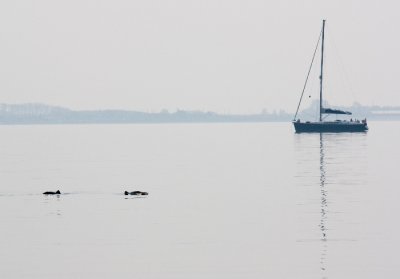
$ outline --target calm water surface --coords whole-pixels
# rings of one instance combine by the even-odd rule
[[[373,122],[367,134],[294,134],[290,123],[239,124],[107,125],[0,126],[0,278],[186,278],[399,278],[400,228],[397,215],[400,211],[398,174],[400,162],[400,122]],[[141,190],[150,192],[146,198],[124,197],[123,190]],[[41,192],[59,189],[66,194],[44,197]]]

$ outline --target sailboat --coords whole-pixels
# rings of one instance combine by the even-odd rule
[[[320,133],[323,132],[366,132],[368,128],[366,119],[360,121],[351,119],[350,121],[346,120],[324,121],[324,115],[334,114],[347,115],[351,115],[351,112],[336,109],[326,108],[323,107],[323,77],[324,55],[325,26],[326,20],[323,20],[321,33],[314,54],[307,76],[296,112],[296,113],[292,122],[294,126],[296,133],[309,132],[307,133],[314,132]],[[300,119],[296,119],[300,105],[306,86],[320,40],[321,40],[321,51],[320,74],[320,89],[319,112],[319,121],[310,122],[312,121],[301,122]]]

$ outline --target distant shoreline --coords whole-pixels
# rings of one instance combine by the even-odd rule
[[[282,110],[270,113],[266,112],[255,114],[220,114],[213,112],[191,111],[179,110],[175,112],[169,112],[165,110],[157,113],[150,113],[137,111],[119,110],[85,110],[77,111],[62,107],[51,106],[43,104],[0,104],[0,125],[55,125],[64,124],[68,125],[79,124],[141,124],[204,123],[254,123],[277,122],[291,122],[293,119],[293,115]],[[353,115],[349,117],[355,119],[362,119],[366,118],[370,121],[400,121],[400,107],[393,107],[363,106],[356,104],[350,107],[345,107],[345,110],[352,111]],[[315,110],[315,106],[312,106],[300,112],[298,118],[305,120],[309,119],[308,115],[313,115]]]

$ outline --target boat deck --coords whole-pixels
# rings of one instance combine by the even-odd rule
[[[361,122],[357,121],[333,121],[327,122],[329,121],[311,122],[306,122],[294,121],[293,124],[297,133],[308,132],[314,132],[318,133],[323,132],[367,132],[368,128],[366,121]]]

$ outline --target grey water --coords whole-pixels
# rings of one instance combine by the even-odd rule
[[[398,174],[400,162],[400,122],[371,122],[369,133],[317,134],[295,134],[290,123],[121,125],[70,125],[0,126],[0,278],[259,278],[399,278],[400,227],[397,215],[400,211]],[[125,190],[150,192],[146,197],[123,196]],[[59,190],[64,194],[58,196],[43,196],[41,192]]]

